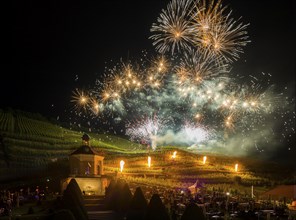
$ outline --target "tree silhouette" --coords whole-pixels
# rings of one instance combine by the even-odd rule
[[[107,190],[108,194],[106,195],[105,202],[105,208],[111,210],[119,211],[119,200],[121,192],[123,189],[125,182],[126,184],[125,180],[119,179],[118,179],[115,184],[115,187],[113,182],[111,186],[111,181],[108,188],[110,187],[111,188]]]
[[[181,220],[205,220],[205,217],[201,208],[199,207],[194,203],[190,203],[186,208],[181,218]]]
[[[144,196],[142,189],[139,187],[137,187],[135,192],[131,200],[130,204],[126,217],[127,220],[142,220],[144,217],[147,207],[147,201]]]
[[[148,205],[146,213],[144,219],[147,220],[168,220],[170,219],[168,214],[158,194],[153,194],[153,195]]]
[[[112,179],[109,184],[109,185],[106,190],[105,195],[105,203],[104,201],[105,206],[104,208],[108,210],[113,209],[114,209],[114,202],[111,200],[115,199],[114,196],[115,196],[114,194],[116,186],[116,181],[113,179]]]
[[[119,211],[120,211],[120,200],[121,196],[124,186],[126,183],[126,181],[122,179],[118,179],[116,183],[114,192],[112,202],[113,200],[114,205],[114,209],[112,210]]]
[[[63,208],[70,210],[76,218],[76,219],[83,220],[88,220],[88,215],[84,205],[84,199],[83,199],[81,191],[75,179],[71,179],[71,180],[63,194]]]
[[[121,192],[120,192],[118,204],[119,205],[118,210],[119,211],[123,214],[125,214],[128,210],[130,203],[132,199],[132,194],[129,187],[127,183],[125,183]]]

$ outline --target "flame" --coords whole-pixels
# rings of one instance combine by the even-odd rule
[[[207,159],[207,156],[204,156],[203,159],[203,164],[205,164]]]
[[[176,157],[177,151],[174,151],[172,157],[174,160]]]
[[[120,172],[124,171],[123,170],[123,168],[125,163],[122,159],[120,162]]]
[[[235,164],[235,172],[238,172],[238,164]]]
[[[148,156],[148,166],[150,169],[151,165],[151,158],[152,157]]]

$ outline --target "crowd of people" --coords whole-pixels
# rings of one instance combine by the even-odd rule
[[[38,185],[33,189],[32,190],[29,186],[25,189],[22,188],[14,190],[1,190],[0,193],[0,216],[10,216],[13,208],[17,208],[24,204],[26,202],[33,202],[35,201],[40,203],[41,201],[45,199],[47,188],[41,190]]]
[[[187,189],[169,189],[162,187],[152,186],[130,182],[129,184],[123,180],[112,180],[106,190],[105,200],[106,209],[110,209],[124,214],[136,212],[139,207],[139,197],[144,199],[142,212],[146,214],[149,207],[162,206],[169,220],[187,220],[186,215],[193,215],[192,211],[188,211],[192,204],[200,210],[204,219],[292,219],[296,219],[295,215],[290,213],[285,202],[277,202],[269,200],[259,201],[245,195],[235,194],[231,194],[220,189],[216,189],[209,191],[199,188],[195,193]],[[41,189],[37,187],[14,190],[0,190],[0,216],[10,216],[13,209],[22,205],[26,202],[40,202],[50,195],[47,188]],[[133,199],[136,199],[133,209]],[[153,199],[155,204],[151,204]],[[140,196],[135,194],[142,194]],[[158,207],[160,211],[162,209]]]
[[[270,200],[266,200],[256,201],[256,199],[249,196],[239,195],[232,195],[228,192],[224,192],[220,190],[214,190],[209,193],[202,190],[196,193],[191,193],[193,192],[187,189],[167,189],[160,187],[151,187],[143,185],[141,187],[146,199],[149,200],[153,194],[158,194],[162,200],[165,207],[172,220],[181,219],[183,214],[188,206],[190,204],[194,203],[202,210],[206,219],[296,219],[289,210],[285,201],[277,202]],[[134,186],[131,183],[131,191]]]

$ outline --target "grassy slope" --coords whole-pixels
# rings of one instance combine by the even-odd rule
[[[236,176],[240,176],[243,183],[250,184],[259,184],[283,180],[291,175],[291,169],[284,168],[275,163],[268,163],[248,158],[237,158],[218,155],[207,154],[208,158],[206,166],[202,164],[202,155],[167,146],[158,151],[149,153],[152,158],[152,168],[147,169],[147,152],[144,147],[120,137],[112,135],[90,133],[92,146],[105,152],[105,170],[111,172],[118,171],[118,164],[121,159],[126,160],[125,171],[127,173],[171,175],[176,180],[186,177],[187,180],[194,181],[197,177],[203,179],[208,182],[232,183]],[[63,128],[44,120],[24,115],[20,113],[5,112],[0,110],[0,132],[4,138],[0,150],[0,180],[23,175],[24,176],[33,171],[39,172],[45,169],[49,166],[54,166],[60,159],[67,159],[69,154],[81,145],[81,137],[83,133]],[[177,159],[171,160],[171,153],[177,149],[178,150]],[[240,164],[238,173],[233,172],[235,162]],[[64,167],[68,165],[68,161],[64,160]],[[164,181],[165,185],[170,181]]]
[[[26,172],[42,170],[52,163],[60,159],[66,159],[70,153],[81,145],[81,139],[83,132],[67,129],[51,123],[45,119],[39,118],[33,114],[29,115],[19,112],[4,111],[0,109],[0,132],[2,139],[0,146],[0,180],[12,176],[18,176],[18,173],[26,174]],[[129,154],[141,151],[142,146],[138,144],[130,142],[129,140],[113,135],[89,133],[91,140],[91,144],[94,148],[101,149],[107,154]]]

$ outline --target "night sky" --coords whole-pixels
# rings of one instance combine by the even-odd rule
[[[94,1],[38,1],[13,1],[11,60],[12,66],[2,75],[1,84],[1,108],[10,107],[33,112],[38,112],[46,116],[56,117],[69,110],[72,91],[76,88],[86,88],[93,84],[94,80],[104,71],[105,63],[111,60],[117,61],[121,58],[125,59],[140,56],[142,49],[156,54],[152,46],[152,41],[148,39],[152,23],[156,21],[159,14],[169,1],[159,0],[146,1],[126,0],[116,1],[112,0]],[[244,23],[250,23],[248,30],[251,42],[246,48],[240,60],[234,64],[233,72],[243,75],[255,75],[264,72],[272,74],[273,81],[281,88],[287,85],[291,88],[295,88],[295,26],[295,8],[292,0],[278,1],[236,0],[230,1],[225,1],[233,11],[233,17],[237,18],[241,16]]]
[[[71,1],[42,1],[33,0],[29,1],[13,1],[12,19],[12,43],[9,49],[11,56],[11,64],[5,73],[1,74],[1,100],[0,109],[9,107],[31,112],[37,112],[47,117],[58,118],[64,122],[68,121],[70,108],[74,106],[70,101],[74,88],[85,89],[93,86],[95,79],[101,78],[105,67],[111,60],[117,62],[122,58],[125,60],[139,57],[143,50],[155,55],[156,53],[149,38],[151,25],[155,22],[162,9],[166,7],[168,0],[146,0],[142,1],[129,0]],[[242,17],[243,24],[250,23],[248,31],[251,42],[244,49],[245,53],[241,55],[240,60],[234,63],[232,72],[241,76],[258,75],[263,72],[272,74],[271,79],[278,91],[288,89],[295,98],[295,34],[296,30],[295,5],[293,0],[274,1],[260,0],[223,0],[224,4],[228,5],[233,11],[232,17],[237,18]]]

